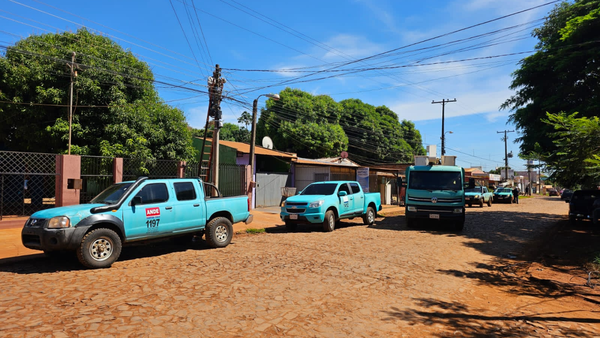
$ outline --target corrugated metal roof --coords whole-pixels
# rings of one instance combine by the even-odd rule
[[[293,159],[298,157],[295,153],[290,153],[264,148],[260,146],[256,145],[255,148],[255,154],[258,155],[276,156],[277,157],[291,158]],[[219,144],[235,149],[241,153],[250,154],[250,144],[239,142],[219,140]],[[212,139],[208,138],[206,139],[212,142]]]
[[[314,159],[298,158],[292,161],[298,164],[313,165],[341,166],[344,167],[362,167],[354,162],[346,158],[328,158]]]

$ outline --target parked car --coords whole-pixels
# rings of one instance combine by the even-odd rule
[[[548,195],[551,196],[558,196],[560,195],[557,189],[553,188],[549,188],[551,189],[548,189]]]
[[[598,220],[600,216],[600,190],[576,190],[573,194],[569,202],[569,221],[572,223],[582,220],[590,220],[594,222],[594,224],[598,224]]]
[[[513,197],[512,188],[507,188],[499,187],[501,188],[497,188],[494,192],[494,199],[493,197],[494,202],[498,202],[513,203]]]
[[[465,202],[470,208],[474,204],[476,204],[483,208],[484,203],[488,203],[486,204],[491,207],[494,196],[493,192],[490,192],[487,187],[477,186],[473,188],[469,188],[465,189]]]
[[[564,200],[569,201],[571,198],[573,194],[573,190],[568,189],[564,189],[561,194],[561,199]]]
[[[281,220],[285,222],[286,228],[291,231],[295,230],[298,224],[322,224],[324,231],[329,232],[333,231],[336,224],[340,219],[362,217],[365,225],[374,223],[377,212],[382,210],[381,202],[379,193],[367,193],[363,191],[359,183],[355,181],[328,181],[311,183],[297,195],[287,198],[281,209],[280,216]]]
[[[95,197],[90,203],[52,208],[36,212],[26,222],[22,231],[22,243],[27,248],[41,250],[50,255],[62,252],[75,252],[80,262],[85,266],[91,268],[108,268],[118,259],[123,245],[155,239],[170,237],[191,238],[204,235],[208,245],[215,248],[225,247],[230,243],[233,233],[232,224],[238,222],[251,223],[253,216],[249,213],[248,196],[222,197],[216,186],[203,182],[199,179],[160,179],[152,180],[142,177],[134,181],[123,182],[112,185]]]

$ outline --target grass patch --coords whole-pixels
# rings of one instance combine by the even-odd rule
[[[267,231],[263,228],[259,229],[253,228],[249,228],[244,231],[249,234],[255,234],[264,233]]]
[[[585,263],[584,266],[585,269],[588,274],[588,278],[587,285],[593,288],[598,284],[593,283],[595,278],[596,280],[600,279],[600,253],[596,252],[593,256],[590,262]]]

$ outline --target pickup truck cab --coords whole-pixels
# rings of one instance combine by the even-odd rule
[[[118,259],[123,245],[152,239],[180,236],[191,237],[205,234],[207,243],[212,247],[225,247],[230,243],[233,233],[232,224],[238,222],[250,223],[252,219],[248,209],[248,196],[228,197],[221,197],[217,188],[197,178],[183,179],[163,179],[151,180],[143,177],[133,181],[122,182],[112,185],[95,197],[90,203],[53,208],[36,212],[27,220],[22,231],[22,243],[27,248],[41,250],[48,254],[75,251],[80,262],[85,266],[91,268],[102,268],[109,267]]]
[[[298,194],[287,198],[281,209],[280,216],[281,220],[285,222],[287,230],[294,231],[298,224],[322,224],[324,231],[329,232],[333,231],[337,222],[342,219],[358,217],[362,217],[365,225],[374,223],[377,211],[382,209],[379,193],[365,193],[359,183],[355,181],[328,181],[324,182],[316,182],[309,185]]]
[[[469,188],[465,189],[465,202],[470,208],[474,203],[483,208],[484,203],[491,207],[493,200],[494,196],[493,192],[489,191],[487,187],[481,186],[476,186],[473,188]]]

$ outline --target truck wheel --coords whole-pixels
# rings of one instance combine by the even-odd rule
[[[489,198],[487,203],[488,207],[491,207],[492,205],[492,198]]]
[[[456,221],[454,225],[454,229],[458,232],[462,231],[464,227],[465,220],[464,219],[462,220]]]
[[[472,204],[470,203],[467,205],[470,207],[472,207]]]
[[[298,224],[287,221],[285,223],[286,230],[290,232],[293,232],[297,230],[297,225]]]
[[[366,213],[363,216],[363,221],[365,225],[370,225],[374,223],[375,219],[375,212],[373,208],[369,206],[367,209]]]
[[[98,228],[87,233],[83,238],[77,250],[77,256],[80,263],[89,268],[108,268],[117,260],[121,252],[122,246],[120,237],[112,230],[105,228]]]
[[[218,248],[225,247],[231,242],[233,235],[233,228],[231,223],[228,218],[222,217],[216,217],[210,221],[206,227],[205,234],[206,241],[208,245],[214,248]]]
[[[484,203],[484,199],[482,198],[480,201],[480,206],[479,204],[480,208],[483,208]]]
[[[323,230],[326,232],[332,232],[335,228],[335,223],[336,223],[335,219],[335,215],[333,211],[332,210],[328,210],[325,215],[324,221],[323,224]]]

